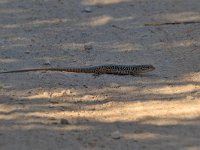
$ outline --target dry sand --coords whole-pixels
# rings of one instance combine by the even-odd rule
[[[191,21],[200,20],[200,4],[198,0],[95,0],[0,0],[0,71],[26,68],[80,66],[89,66],[105,64],[153,64],[157,69],[141,77],[105,75],[95,77],[90,74],[83,74],[52,72],[20,73],[0,75],[0,150],[69,150],[73,149],[80,150],[119,150],[123,149],[132,150],[146,149],[151,150],[200,150],[200,24],[153,26],[144,26],[145,23],[158,22]]]

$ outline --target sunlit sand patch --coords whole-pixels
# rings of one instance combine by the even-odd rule
[[[110,88],[95,89],[91,89],[89,93],[86,93],[80,89],[74,90],[75,94],[71,93],[73,94],[62,92],[66,89],[59,89],[48,91],[39,91],[38,94],[27,94],[27,96],[18,96],[16,97],[26,100],[44,100],[48,100],[40,104],[41,101],[37,101],[37,104],[26,104],[24,108],[19,108],[14,104],[8,110],[6,105],[1,105],[0,108],[1,112],[6,112],[5,115],[1,114],[0,119],[4,120],[8,119],[13,120],[19,120],[25,117],[27,119],[21,122],[26,123],[26,120],[30,120],[32,118],[47,118],[51,117],[60,118],[64,117],[69,118],[83,118],[94,121],[106,123],[121,122],[136,122],[142,124],[151,124],[159,126],[168,125],[180,125],[197,124],[196,118],[200,117],[200,100],[198,97],[194,100],[189,100],[186,98],[182,97],[178,99],[167,101],[166,99],[165,101],[159,100],[159,97],[155,100],[151,97],[144,101],[135,99],[131,101],[131,96],[135,95],[138,96],[138,86],[124,86],[117,89],[113,89],[107,90]],[[171,95],[182,94],[186,93],[185,96],[194,91],[200,91],[200,86],[197,84],[180,84],[176,85],[170,84],[171,85],[165,84],[158,84],[163,81],[159,81],[161,82],[154,83],[159,85],[152,88],[151,84],[139,89],[141,97],[150,94],[158,94],[166,96],[167,95]],[[126,100],[120,99],[120,101],[105,96],[105,93],[110,91],[114,92],[117,97],[123,93],[125,94]],[[58,104],[54,105],[54,109],[49,109],[50,103],[46,103],[50,99],[61,99],[62,101]],[[182,77],[185,82],[191,80],[191,78],[186,78]],[[25,92],[19,91],[15,95],[19,95],[22,94]],[[20,110],[23,109],[23,112],[12,110]],[[48,109],[48,113],[44,111]],[[10,111],[13,114],[9,114]],[[82,103],[75,103],[80,102]]]
[[[127,122],[134,121],[139,122],[143,124],[168,125],[171,124],[184,124],[184,119],[187,124],[187,120],[195,119],[196,118],[200,116],[200,101],[188,101],[184,100],[186,101],[174,101],[176,102],[171,101],[165,102],[159,101],[137,102],[122,103],[113,102],[111,106],[111,107],[96,111],[86,110],[68,111],[50,112],[46,114],[42,112],[31,112],[27,114],[27,116],[32,117],[63,117],[61,116],[77,118],[77,114],[79,117],[86,118],[99,121],[100,122],[116,122],[114,121]]]
[[[8,113],[9,112],[15,110],[15,107],[14,109],[12,105],[2,104],[0,104],[0,112]]]
[[[73,111],[65,109],[66,110],[60,110],[58,106],[55,106],[55,108],[58,107],[58,109],[49,110],[48,112],[44,111],[40,111],[41,108],[43,110],[48,108],[48,104],[41,104],[37,106],[32,105],[28,105],[24,108],[17,108],[17,105],[7,106],[9,105],[0,105],[0,110],[2,113],[0,116],[0,120],[17,120],[16,124],[19,123],[19,126],[24,126],[27,128],[34,128],[38,126],[42,126],[42,125],[47,123],[43,118],[48,118],[52,117],[57,118],[71,118],[75,119],[81,118],[90,120],[95,121],[107,123],[118,122],[137,122],[141,124],[151,124],[159,126],[166,125],[176,125],[180,124],[185,125],[190,124],[196,124],[195,118],[200,117],[200,100],[196,100],[192,101],[191,100],[171,101],[155,101],[151,100],[144,102],[135,101],[131,102],[116,102],[114,101],[108,105],[105,103],[103,109],[95,110],[89,110],[90,106],[86,106],[89,108],[84,110],[80,109],[74,110]],[[81,100],[92,100],[93,97],[87,96]],[[31,125],[31,122],[34,124],[34,117],[36,122],[34,125]],[[41,124],[37,124],[38,120]],[[126,137],[131,139],[131,136]],[[69,106],[73,108],[73,105]],[[140,138],[138,137],[132,137],[135,138]],[[38,107],[38,109],[35,108]],[[30,124],[30,125],[25,124]]]
[[[23,116],[23,113],[19,113],[21,112],[19,111],[24,109],[19,105],[14,105],[0,104],[0,120],[4,121],[7,120],[14,120]]]
[[[22,99],[31,99],[29,100],[34,99],[40,99],[47,98],[51,98],[51,93],[49,92],[44,92],[40,93],[33,95],[25,97],[22,97]]]
[[[12,58],[0,58],[0,63],[10,63],[17,62],[19,60]]]
[[[88,95],[83,95],[77,91],[73,90],[74,91],[67,89],[66,90],[64,89],[57,90],[59,89],[51,91],[46,91],[40,92],[36,94],[28,96],[22,97],[20,98],[25,99],[33,100],[36,99],[41,99],[48,98],[46,99],[53,98],[63,98],[71,96],[73,96],[73,100],[75,101],[80,100],[78,101],[83,101],[88,102],[86,101],[101,100],[105,100],[107,97],[106,96],[93,94],[94,95],[86,94]],[[80,94],[82,95],[79,95]]]
[[[196,83],[199,87],[200,83],[200,69],[195,72],[193,72],[183,75],[182,77],[186,83],[188,80],[188,82],[193,81],[194,82],[198,82]]]
[[[89,26],[93,27],[100,26],[104,25],[110,22],[113,18],[114,17],[108,16],[98,16],[100,17],[95,17],[90,20],[86,22],[81,24],[83,26]]]
[[[113,18],[112,16],[104,15],[102,16],[94,17],[89,20],[88,20],[85,22],[79,24],[79,25],[84,26],[96,27],[105,25],[111,22],[121,22],[126,21],[133,20],[134,16],[129,17]],[[116,28],[123,30],[127,30],[124,28],[119,26],[118,28],[116,25]]]
[[[67,94],[65,90],[61,90],[63,91],[57,91],[49,92],[51,91],[46,91],[33,95],[25,97],[22,97],[22,99],[31,99],[29,100],[34,99],[41,99],[48,98],[46,99],[53,98],[57,98],[66,96]]]
[[[189,146],[191,147],[183,148],[183,150],[199,150],[200,148],[200,146]]]
[[[88,101],[86,102],[90,101],[101,100],[105,100],[106,98],[106,96],[96,95],[85,95],[81,97],[77,97],[73,99],[75,100]]]
[[[66,22],[70,20],[66,19],[60,19],[54,18],[56,19],[46,20],[35,20],[30,23],[27,24],[34,25],[41,25],[52,24],[56,24]]]
[[[138,44],[126,43],[121,43],[117,42],[119,43],[114,43],[110,45],[106,45],[110,48],[115,49],[118,51],[127,51],[125,52],[130,51],[141,50],[142,48],[142,46]]]
[[[114,18],[112,19],[116,22],[127,21],[134,20],[132,19],[136,18],[136,16],[132,15],[127,17],[122,17]]]
[[[175,136],[169,135],[156,134],[156,133],[145,132],[143,133],[127,133],[123,134],[123,136],[125,139],[132,140],[139,140],[137,141],[143,140],[141,141],[149,140],[164,139],[171,139],[175,138]]]
[[[188,11],[186,12],[175,13],[161,14],[160,14],[155,17],[158,18],[163,22],[170,22],[185,21],[191,21],[200,20],[200,15],[199,13],[190,11],[190,12]]]
[[[194,46],[199,46],[200,45],[198,41],[192,40],[184,40],[180,41],[176,41],[168,43],[168,42],[163,43],[163,42],[153,44],[152,47],[155,48],[159,48],[157,47],[162,48],[183,48],[190,47],[196,45]]]
[[[13,2],[15,0],[1,0],[0,3],[1,4],[5,4]]]
[[[143,91],[146,93],[150,93],[165,94],[176,94],[185,93],[189,92],[198,91],[200,90],[200,86],[191,84],[187,84],[189,85],[177,85],[167,86],[156,88],[149,88],[146,90]]]
[[[7,40],[10,42],[31,42],[31,39],[30,39],[26,37],[11,37]]]
[[[50,20],[36,20],[29,22],[25,23],[21,23],[20,25],[20,23],[16,24],[0,24],[0,27],[4,29],[6,29],[19,28],[23,26],[23,27],[27,27],[40,26],[48,25],[57,24],[64,23],[70,20],[66,19],[52,19]]]
[[[82,43],[63,43],[62,46],[63,49],[67,49],[76,50],[83,50],[84,46],[84,44]]]
[[[53,98],[62,98],[66,96],[73,96],[77,95],[76,91],[72,91],[69,89],[58,89],[54,90],[50,90],[48,91],[49,90],[39,92],[35,94],[22,97],[20,98],[25,99],[33,100],[36,99],[43,99],[48,98],[46,99]]]
[[[161,118],[163,117],[159,118],[153,117],[148,117],[144,119],[142,119],[143,121],[138,120],[139,123],[142,124],[150,124],[159,126],[170,125],[191,125],[200,124],[200,121],[197,121],[195,118],[198,118],[200,115],[199,114],[195,116],[191,118],[187,119],[187,118],[184,119],[176,118],[171,117],[173,118],[168,117],[164,118],[166,117]]]
[[[126,2],[129,2],[131,0],[83,0],[82,4],[87,5],[95,5],[99,4],[103,5],[114,4]]]

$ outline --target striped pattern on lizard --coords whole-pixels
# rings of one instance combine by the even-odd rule
[[[43,71],[54,71],[67,72],[84,73],[93,73],[97,75],[103,74],[107,74],[124,75],[138,75],[151,71],[155,70],[155,67],[151,65],[115,65],[109,64],[111,65],[105,65],[89,67],[77,67],[57,68],[44,68],[26,69],[16,70],[10,71],[0,72],[0,74],[9,73],[15,73],[26,72]]]

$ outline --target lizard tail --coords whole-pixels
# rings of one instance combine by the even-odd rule
[[[56,71],[65,72],[69,72],[84,73],[94,73],[94,70],[90,68],[34,68],[36,69],[32,68],[34,69],[24,69],[9,71],[0,72],[0,74],[9,73],[13,73],[28,72],[43,71]]]

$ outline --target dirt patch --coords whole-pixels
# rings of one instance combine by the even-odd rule
[[[157,70],[148,73],[141,77],[106,75],[95,77],[90,74],[84,74],[53,72],[41,72],[17,73],[0,75],[0,150],[6,150],[21,149],[19,150],[34,149],[48,150],[53,149],[76,149],[80,150],[93,149],[131,149],[167,149],[195,150],[200,149],[199,139],[200,135],[200,76],[199,23],[149,26],[144,24],[158,22],[191,21],[199,21],[200,15],[200,4],[198,0],[189,1],[147,0],[84,0],[80,1],[66,0],[43,0],[39,1],[35,0],[0,0],[0,71],[26,68],[91,66],[107,64],[153,64]]]

